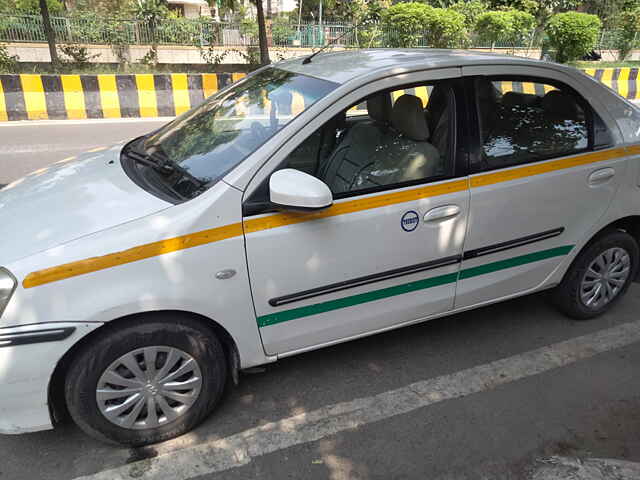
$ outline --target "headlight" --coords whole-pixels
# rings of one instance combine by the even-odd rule
[[[17,284],[16,280],[11,273],[9,273],[5,268],[0,268],[0,317],[2,317],[3,312],[10,300],[15,289]]]

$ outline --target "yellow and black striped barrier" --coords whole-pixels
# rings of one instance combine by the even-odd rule
[[[590,68],[583,71],[597,80],[603,83],[615,91],[621,96],[630,100],[640,100],[640,89],[638,84],[639,68],[608,68],[598,69]]]
[[[223,87],[244,77],[245,73],[193,74],[148,74],[50,75],[25,74],[17,75],[0,75],[0,121],[56,119],[121,118],[174,116],[183,113]],[[585,69],[585,72],[616,91],[623,97],[633,100],[640,99],[640,89],[638,85],[638,68],[605,68],[601,69]],[[501,90],[543,95],[550,86],[526,82],[501,82]],[[398,92],[393,94],[409,93],[419,96],[426,105],[429,94],[427,86]]]
[[[174,116],[185,112],[228,84],[244,77],[245,73],[223,74],[179,74],[145,74],[117,75],[113,74],[95,75],[42,75],[32,74],[10,75],[0,75],[0,121],[58,119],[112,118]]]

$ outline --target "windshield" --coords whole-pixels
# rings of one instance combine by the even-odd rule
[[[177,196],[182,199],[192,198],[209,187],[246,158],[294,118],[337,87],[335,83],[275,68],[268,68],[209,98],[201,105],[186,113],[139,142],[135,147],[137,157],[146,156],[145,167],[153,167],[152,161],[162,160],[162,170],[155,169],[155,177],[177,191]],[[184,181],[186,176],[191,181]]]

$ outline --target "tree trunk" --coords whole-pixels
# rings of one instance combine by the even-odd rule
[[[47,39],[49,50],[52,66],[56,70],[59,65],[59,61],[57,53],[56,46],[55,33],[51,25],[51,24],[48,6],[45,0],[39,0],[39,4],[42,17],[43,21],[44,32]]]
[[[266,28],[265,18],[262,0],[254,0],[257,10],[257,16],[259,31],[260,60],[260,62],[263,65],[271,64],[269,56],[267,35]]]

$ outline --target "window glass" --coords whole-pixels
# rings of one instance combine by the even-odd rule
[[[514,80],[496,80],[485,77],[476,79],[476,96],[479,115],[482,152],[483,169],[492,169],[568,155],[582,151],[589,147],[589,115],[594,112],[586,112],[587,105],[573,90],[538,81]]]
[[[201,105],[182,115],[132,146],[134,159],[143,157],[144,165],[149,165],[150,177],[168,186],[182,198],[192,198],[211,185],[257,149],[300,113],[336,88],[335,83],[275,68],[268,68],[209,98]],[[159,162],[167,168],[160,170],[144,158],[154,162]],[[157,171],[166,171],[167,175],[157,174]]]
[[[337,115],[298,146],[287,158],[281,168],[295,168],[313,175],[324,181],[337,198],[445,177],[451,173],[453,164],[452,134],[454,109],[453,90],[447,82],[438,83],[399,90],[381,92],[371,96]]]

